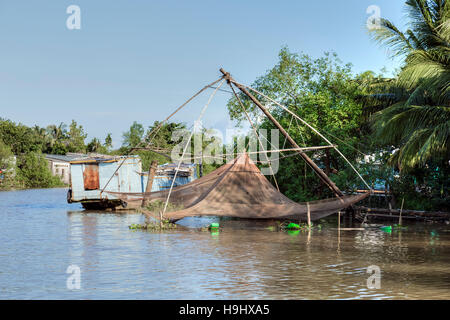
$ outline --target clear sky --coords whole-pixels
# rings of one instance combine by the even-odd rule
[[[403,28],[404,22],[404,0],[331,0],[327,1],[295,0],[233,0],[225,1],[203,0],[118,0],[112,1],[94,0],[42,0],[38,1],[0,0],[0,116],[29,126],[68,123],[73,119],[83,126],[90,138],[97,137],[103,140],[108,132],[112,132],[114,147],[120,146],[123,132],[136,120],[146,126],[163,118],[203,86],[219,77],[219,68],[223,67],[239,81],[249,84],[262,75],[277,62],[277,55],[281,47],[286,45],[294,52],[303,52],[317,58],[325,51],[335,51],[343,61],[353,63],[355,72],[370,70],[378,72],[384,67],[391,71],[398,67],[398,62],[390,60],[385,51],[369,39],[365,26],[369,15],[365,12],[369,5],[378,5],[382,15]],[[229,121],[225,105],[230,94],[220,92],[205,116],[204,126],[222,129],[234,126]],[[189,124],[195,119],[209,95],[204,96],[174,119]],[[67,7],[73,4],[81,8],[81,30],[70,30],[66,27]]]

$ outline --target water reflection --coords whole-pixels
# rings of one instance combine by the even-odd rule
[[[345,230],[359,225],[343,219],[338,230],[336,216],[322,222],[322,228],[290,233],[271,231],[277,222],[207,218],[190,218],[181,220],[178,230],[162,233],[155,233],[128,230],[130,224],[143,222],[143,215],[127,212],[104,213],[83,211],[79,206],[64,204],[65,189],[0,192],[0,223],[8,226],[0,235],[0,298],[97,299],[341,299],[407,299],[450,298],[450,234],[448,226],[412,224],[405,230],[393,229],[391,233],[382,232],[379,225],[369,225],[365,230]],[[66,269],[73,263],[81,268],[81,291],[71,291],[66,288]],[[368,289],[366,283],[369,276],[366,272],[369,265],[378,265],[381,269],[381,289]],[[217,233],[200,231],[200,227],[208,225],[217,220],[223,228]]]

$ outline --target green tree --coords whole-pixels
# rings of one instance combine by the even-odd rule
[[[16,182],[15,179],[16,168],[15,165],[14,156],[9,147],[0,139],[0,190],[7,190],[15,187]]]
[[[257,90],[278,101],[311,125],[316,128],[330,140],[339,144],[340,150],[353,162],[361,155],[356,149],[365,150],[370,149],[370,145],[361,143],[367,134],[361,127],[362,113],[362,105],[357,99],[362,93],[359,83],[355,80],[351,70],[351,65],[342,63],[335,54],[326,53],[322,58],[314,59],[306,55],[300,55],[290,52],[287,47],[280,50],[278,63],[263,76],[257,79],[252,85]],[[280,160],[278,172],[276,176],[281,191],[294,200],[301,201],[324,196],[328,191],[304,162],[297,157],[290,157]],[[353,188],[357,182],[357,178],[339,155],[330,151],[319,151],[310,155],[338,184],[342,188]],[[270,108],[271,112],[277,120],[288,132],[291,137],[301,146],[317,146],[326,144],[320,137],[307,127],[293,119],[291,115],[279,108]],[[243,120],[245,116],[239,103],[234,97],[228,103],[231,119]],[[255,121],[261,114],[245,95],[239,94],[241,99]],[[265,116],[258,126],[268,129],[276,128]],[[284,137],[280,135],[279,146],[291,147],[288,142],[284,143]],[[266,102],[264,98],[256,95],[261,101]]]
[[[53,187],[64,186],[64,185],[58,176],[53,176],[48,166],[48,162],[42,154],[37,152],[30,152],[18,158],[18,178],[22,185],[27,188],[48,188]]]
[[[107,148],[101,144],[100,140],[94,137],[88,144],[86,148],[87,150],[87,152],[100,153],[102,154],[107,153]]]
[[[43,142],[33,129],[21,124],[17,124],[9,120],[0,119],[0,138],[11,150],[13,154],[18,155],[24,153],[35,151],[41,151],[43,147]]]
[[[123,146],[118,150],[111,153],[116,154],[129,154],[133,147],[139,146],[141,148],[146,148],[146,150],[139,149],[137,150],[133,150],[132,153],[139,155],[142,161],[143,170],[146,171],[148,170],[152,161],[155,160],[160,164],[164,163],[171,162],[171,153],[174,146],[180,143],[180,141],[173,141],[173,135],[175,131],[184,131],[185,134],[190,134],[187,130],[185,124],[181,123],[171,122],[162,124],[158,121],[156,121],[145,131],[144,126],[135,121],[127,132],[123,133]]]
[[[38,128],[34,128],[39,134],[44,142],[45,146],[43,150],[44,153],[53,154],[61,154],[63,155],[67,153],[67,149],[68,141],[67,143],[68,136],[67,129],[67,125],[61,122],[58,126],[56,125],[51,125],[47,126],[44,133],[42,133],[42,129]]]
[[[397,78],[389,83],[386,93],[390,94],[393,99],[388,103],[388,107],[378,112],[374,118],[374,127],[376,135],[380,142],[388,146],[392,145],[399,148],[391,160],[392,165],[398,165],[401,169],[410,170],[417,166],[425,166],[429,161],[438,162],[443,166],[447,165],[450,157],[449,145],[450,125],[450,0],[409,0],[404,3],[408,11],[409,27],[405,32],[400,31],[393,23],[385,19],[381,19],[381,27],[372,31],[373,38],[381,44],[389,47],[394,55],[405,57],[404,64]]]
[[[130,128],[127,132],[123,133],[123,147],[127,148],[131,148],[135,147],[141,142],[144,137],[145,130],[143,125],[138,123],[139,122],[134,121]]]
[[[77,124],[76,120],[72,120],[67,133],[67,151],[70,152],[77,152],[82,153],[86,152],[85,140],[87,136],[87,133],[86,135],[82,126]]]
[[[8,146],[4,144],[2,140],[0,138],[0,169],[6,169],[8,168],[10,164],[10,160],[13,155],[13,154]]]
[[[157,160],[159,164],[166,163],[171,161],[171,151],[174,145],[180,142],[178,141],[173,141],[172,138],[174,132],[178,130],[186,130],[186,126],[181,123],[171,123],[173,122],[165,123],[160,126],[160,121],[155,121],[153,125],[149,126],[145,134],[142,138],[143,142],[141,147],[147,147],[152,150],[140,150],[135,153],[141,157],[144,171],[148,170],[152,161]]]
[[[112,145],[112,138],[111,133],[108,133],[105,139],[105,141],[103,145],[109,153],[110,149],[111,151]]]

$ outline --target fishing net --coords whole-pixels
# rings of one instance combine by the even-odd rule
[[[223,216],[256,219],[294,218],[300,220],[306,220],[309,206],[311,220],[319,219],[342,210],[367,197],[368,193],[349,195],[337,198],[314,201],[306,203],[298,203],[291,200],[277,190],[260,171],[246,153],[212,172],[190,183],[173,188],[170,197],[170,203],[181,206],[183,209],[171,212],[166,212],[164,216],[168,219],[177,220],[190,216]],[[138,203],[142,202],[144,195],[148,201],[166,201],[169,190],[147,193],[129,193],[109,192],[125,202]]]

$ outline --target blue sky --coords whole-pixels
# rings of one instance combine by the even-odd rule
[[[219,77],[219,68],[223,67],[239,81],[249,84],[262,75],[276,63],[278,51],[286,45],[294,52],[303,52],[317,58],[325,51],[335,51],[344,62],[352,62],[355,72],[370,70],[378,72],[385,66],[390,72],[399,66],[398,61],[391,60],[383,49],[369,39],[365,25],[369,14],[365,13],[368,6],[377,4],[383,16],[404,27],[404,1],[381,0],[305,1],[230,0],[226,1],[200,0],[183,1],[167,0],[156,1],[132,0],[125,1],[59,0],[22,1],[0,0],[0,116],[29,126],[68,123],[73,119],[83,126],[90,138],[97,137],[103,140],[107,133],[111,131],[115,147],[120,146],[123,133],[135,120],[147,126],[163,118],[203,86]],[[230,94],[220,92],[209,108],[203,125],[223,130],[234,125],[229,120],[225,105]],[[204,95],[173,120],[191,123],[195,120],[209,95]],[[81,30],[69,30],[66,26],[66,8],[73,3],[81,8]]]

